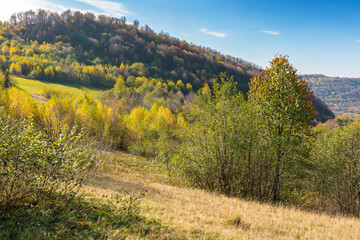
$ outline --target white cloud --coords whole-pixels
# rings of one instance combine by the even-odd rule
[[[201,32],[205,33],[209,35],[216,36],[214,37],[219,37],[223,38],[227,36],[226,35],[225,33],[217,32],[208,31],[208,29],[206,28],[201,28],[200,31]]]
[[[62,12],[69,9],[61,5],[44,0],[11,0],[10,2],[6,4],[2,4],[1,8],[0,9],[0,20],[3,21],[9,20],[11,15],[14,13],[22,12],[30,10],[34,10],[43,9],[60,12]]]
[[[97,0],[76,0],[76,1],[85,3],[94,7],[101,10],[102,11],[106,14],[115,17],[121,17],[126,16],[134,14],[133,13],[129,11],[124,7],[122,3],[115,2],[111,1]]]
[[[280,32],[272,31],[263,30],[264,31],[260,31],[262,32],[270,35],[280,35]]]
[[[360,42],[360,40],[356,40],[356,42]]]
[[[225,33],[215,32],[208,32],[210,31],[206,32],[207,34],[218,37],[222,37],[222,38],[226,37],[226,34]]]

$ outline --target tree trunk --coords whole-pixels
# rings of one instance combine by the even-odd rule
[[[278,151],[277,158],[275,173],[275,175],[273,187],[273,202],[277,202],[279,201],[280,193],[280,171],[281,155],[280,151]]]

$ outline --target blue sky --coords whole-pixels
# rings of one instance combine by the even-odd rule
[[[331,76],[354,77],[360,77],[360,0],[315,0],[311,1],[307,0],[224,0],[220,1],[206,0],[76,0],[11,0],[9,4],[2,4],[0,11],[0,20],[7,20],[12,12],[22,11],[41,8],[56,11],[62,11],[69,9],[84,11],[91,11],[97,14],[105,14],[117,17],[125,16],[131,22],[136,19],[143,25],[147,24],[156,32],[164,31],[177,38],[199,45],[212,48],[224,54],[238,57],[264,67],[278,53],[287,55],[300,74],[313,73],[319,73]]]

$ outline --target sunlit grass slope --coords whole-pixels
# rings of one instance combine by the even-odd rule
[[[276,206],[233,198],[196,189],[178,187],[167,183],[169,180],[164,169],[161,164],[123,153],[107,153],[109,161],[102,173],[98,173],[97,177],[88,183],[84,190],[87,196],[91,198],[107,195],[118,194],[124,191],[146,191],[146,195],[141,201],[141,217],[161,223],[173,231],[174,239],[180,235],[188,239],[360,239],[360,219],[341,216],[335,216],[303,211],[291,207]]]
[[[94,97],[95,97],[101,93],[101,91],[96,89],[88,88],[80,85],[72,84],[65,84],[46,82],[42,81],[23,78],[22,77],[12,76],[11,78],[12,84],[13,84],[19,88],[29,93],[30,94],[40,94],[40,89],[43,88],[48,88],[54,90],[60,90],[65,91],[71,93],[75,95],[79,94],[81,91],[85,91],[92,95]]]

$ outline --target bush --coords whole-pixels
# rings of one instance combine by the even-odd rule
[[[13,206],[27,204],[37,204],[44,201],[49,197],[59,194],[63,196],[72,197],[76,195],[86,175],[86,171],[92,163],[92,158],[88,150],[83,144],[82,135],[66,129],[61,129],[57,135],[56,139],[51,140],[42,132],[37,130],[34,126],[31,120],[24,120],[20,122],[14,122],[2,112],[0,112],[0,201],[0,205],[4,209],[3,216]]]
[[[179,147],[179,153],[174,156],[173,160],[176,170],[175,174],[181,174],[187,182],[197,187],[233,196],[243,196],[249,192],[244,183],[248,183],[250,178],[254,179],[253,174],[254,171],[247,171],[250,167],[249,161],[253,161],[250,153],[252,145],[256,146],[254,134],[255,130],[250,123],[253,119],[250,112],[251,106],[246,103],[242,94],[236,91],[236,83],[230,78],[224,74],[220,74],[220,81],[215,81],[213,94],[207,85],[200,91],[192,107],[192,111],[188,118],[191,123],[190,127],[183,130],[183,140]]]

